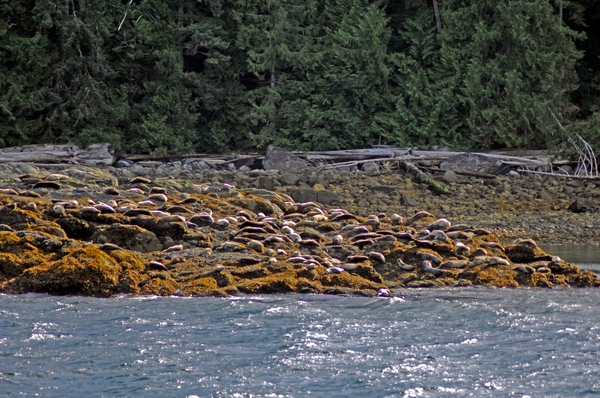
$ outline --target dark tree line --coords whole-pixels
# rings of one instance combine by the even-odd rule
[[[168,153],[190,151],[219,151],[276,144],[293,149],[330,149],[360,147],[376,143],[426,147],[447,146],[458,149],[521,148],[544,148],[561,146],[565,134],[580,134],[596,147],[600,146],[597,114],[600,102],[600,3],[595,0],[435,0],[428,2],[413,0],[60,0],[0,0],[0,147],[49,142],[108,143],[131,152]]]

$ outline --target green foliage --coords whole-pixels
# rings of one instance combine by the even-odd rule
[[[599,141],[592,115],[600,108],[600,6],[596,0],[480,0],[439,0],[443,34],[437,34],[432,2],[376,0],[261,0],[257,1],[185,0],[88,1],[0,0],[0,147],[45,142],[76,142],[84,145],[104,141],[131,152],[161,154],[192,151],[216,151],[274,144],[297,150],[353,148],[378,143],[425,147],[448,146],[455,148],[546,147],[558,144],[562,137],[552,112],[569,132],[581,132],[590,143]]]
[[[577,80],[574,68],[575,62],[582,54],[576,50],[573,40],[578,35],[562,23],[548,2],[523,0],[507,2],[487,1],[476,1],[468,2],[453,0],[444,2],[442,9],[445,25],[442,36],[441,63],[446,68],[446,76],[455,76],[457,80],[457,103],[465,108],[464,122],[457,130],[467,142],[476,143],[475,147],[487,148],[502,147],[543,147],[556,140],[557,127],[551,115],[550,109],[561,118],[570,116],[574,110],[569,101],[569,93],[575,89]]]

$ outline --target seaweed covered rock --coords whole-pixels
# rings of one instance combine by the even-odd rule
[[[108,296],[118,293],[117,288],[122,268],[119,262],[93,244],[83,248],[77,249],[68,255],[55,262],[42,264],[26,270],[9,285],[8,290],[19,292],[35,292],[55,294],[60,295],[73,294],[103,296]]]
[[[309,293],[377,295],[380,289],[482,285],[492,287],[545,287],[600,286],[600,279],[594,274],[546,253],[532,239],[521,239],[506,245],[492,232],[421,211],[410,214],[354,214],[345,209],[328,207],[314,201],[296,202],[284,193],[249,188],[237,189],[229,184],[214,182],[196,185],[186,193],[173,191],[186,184],[137,178],[124,183],[117,191],[107,179],[90,185],[91,192],[62,188],[46,193],[51,199],[19,196],[18,203],[6,195],[0,198],[0,291],[107,296],[121,294],[224,296],[243,293]],[[72,184],[71,179],[54,176],[65,185]]]
[[[163,248],[161,243],[157,238],[155,234],[138,226],[132,225],[112,224],[107,228],[97,232],[92,236],[92,240],[97,243],[111,243],[121,247],[127,249],[144,253],[154,251],[160,250]]]

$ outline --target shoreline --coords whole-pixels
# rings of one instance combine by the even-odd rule
[[[498,177],[493,181],[464,176],[448,183],[450,195],[437,195],[402,172],[385,170],[374,173],[282,173],[260,170],[230,171],[208,170],[201,173],[153,172],[141,173],[122,168],[62,167],[58,173],[22,164],[2,166],[6,179],[0,183],[0,253],[1,258],[0,292],[15,293],[33,292],[103,296],[126,294],[221,296],[250,293],[296,292],[301,293],[388,295],[390,289],[405,287],[450,287],[454,286],[539,287],[600,286],[599,277],[541,250],[538,244],[572,243],[597,244],[600,227],[588,214],[569,211],[573,200],[592,202],[600,191],[594,183],[564,181],[540,176]]]

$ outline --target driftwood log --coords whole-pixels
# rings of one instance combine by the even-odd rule
[[[439,151],[430,151],[379,145],[371,148],[331,151],[287,152],[307,164],[306,170],[318,172],[328,170],[346,170],[357,171],[362,169],[370,162],[376,170],[403,168],[415,176],[418,180],[431,185],[436,181],[422,172],[433,173],[445,172],[439,164],[457,155],[464,155],[464,152]],[[73,145],[33,145],[0,149],[0,163],[22,162],[40,166],[69,167],[74,164],[97,166],[108,166],[114,164],[116,158],[108,143],[90,145],[86,149]],[[546,151],[498,151],[493,153],[471,154],[484,156],[489,159],[495,159],[504,165],[520,172],[545,174],[568,178],[597,178],[595,174],[582,177],[551,171],[561,165],[573,164],[572,162],[552,159]],[[249,160],[260,161],[266,158],[262,153],[251,152],[241,154],[209,154],[205,153],[175,154],[156,156],[145,154],[120,154],[119,158],[135,162],[142,166],[152,167],[160,165],[166,161],[176,159],[190,161],[202,160],[217,169],[226,167],[230,164]],[[472,170],[453,170],[458,174],[493,179],[494,175]],[[444,192],[444,186],[437,187],[432,185],[432,189],[438,192]]]
[[[86,150],[75,145],[32,145],[0,149],[0,163],[26,162],[31,163],[36,163],[55,164],[59,163],[88,165],[95,166],[109,166],[113,164],[114,160],[113,154],[110,148],[109,144],[92,144]]]

